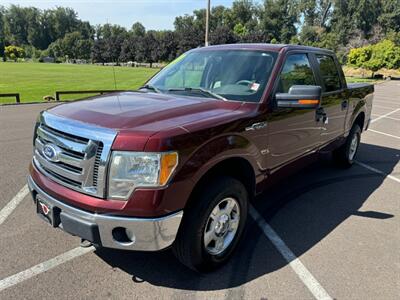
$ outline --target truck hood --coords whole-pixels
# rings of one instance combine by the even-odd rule
[[[232,112],[241,106],[241,102],[229,101],[225,101],[216,99],[195,97],[183,97],[179,95],[135,92],[125,92],[104,95],[57,106],[48,110],[47,112],[63,117],[103,127],[110,128],[117,130],[153,133],[177,127],[184,127],[188,124]]]

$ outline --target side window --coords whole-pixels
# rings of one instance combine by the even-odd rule
[[[339,73],[336,65],[332,57],[327,55],[316,55],[320,70],[320,71],[325,88],[325,92],[330,92],[334,91],[339,90],[341,89],[341,85]]]
[[[288,92],[291,86],[296,85],[314,85],[316,84],[312,68],[311,68],[307,54],[293,54],[288,56],[286,60],[283,68],[281,72],[278,89],[278,92],[284,93]]]

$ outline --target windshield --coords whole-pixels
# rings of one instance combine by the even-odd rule
[[[259,102],[266,85],[268,81],[277,56],[274,52],[242,50],[200,50],[186,53],[182,55],[168,65],[153,78],[148,83],[145,87],[150,88],[154,91],[165,93],[177,93],[185,95],[242,101],[251,102]]]

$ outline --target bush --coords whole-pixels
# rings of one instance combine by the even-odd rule
[[[373,47],[373,51],[372,55],[371,60],[375,60],[380,66],[381,68],[385,67],[389,69],[395,69],[400,68],[400,47],[395,45],[393,41],[388,40],[384,40],[372,46]]]
[[[27,58],[31,58],[35,60],[39,58],[41,55],[41,50],[37,49],[33,46],[29,45],[24,45],[22,48],[24,49],[25,55],[24,57]]]
[[[10,59],[16,61],[21,58],[24,58],[25,56],[25,52],[23,48],[16,46],[10,45],[12,46],[9,46],[5,47],[5,56]]]
[[[400,47],[396,45],[393,41],[389,40],[383,40],[376,44],[358,48],[351,49],[348,58],[348,64],[352,66],[363,68],[367,69],[374,72],[382,68],[392,69],[396,69],[400,68]]]
[[[372,50],[372,46],[368,46],[364,47],[351,49],[348,55],[347,60],[348,64],[352,66],[359,67],[363,67],[365,63],[371,59]]]

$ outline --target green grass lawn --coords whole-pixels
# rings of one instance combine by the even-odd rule
[[[0,93],[20,93],[21,102],[30,102],[43,101],[43,96],[50,95],[54,95],[55,91],[68,90],[85,90],[108,89],[115,89],[114,81],[113,68],[108,66],[83,65],[61,64],[27,63],[0,62]],[[155,73],[159,70],[157,69],[123,67],[115,67],[115,73],[117,89],[136,89]],[[61,100],[72,100],[89,96],[80,94],[82,95],[61,95]],[[11,103],[15,102],[15,98],[0,98],[0,103]]]
[[[372,79],[368,78],[354,77],[346,77],[347,84],[348,83],[369,83],[373,84],[378,83],[384,80],[380,79]]]

